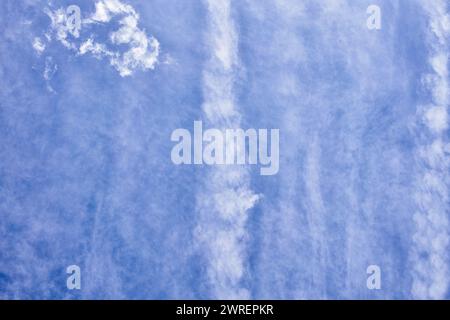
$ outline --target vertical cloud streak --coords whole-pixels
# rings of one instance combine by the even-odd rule
[[[198,224],[196,231],[197,239],[207,261],[207,275],[213,296],[222,299],[245,299],[250,298],[250,291],[242,284],[246,269],[246,222],[249,211],[254,205],[258,198],[250,189],[248,171],[242,167],[227,166],[211,169],[207,174],[203,188],[197,198]],[[223,129],[228,128],[236,128],[240,126],[240,115],[235,105],[233,85],[236,69],[238,68],[237,33],[233,23],[230,5],[230,1],[222,1],[206,0],[208,10],[209,28],[206,40],[211,56],[205,67],[203,75],[203,89],[204,99],[203,110],[206,117],[205,123],[210,126]],[[227,149],[233,145],[225,145]],[[245,152],[244,149],[237,152]]]
[[[429,61],[433,72],[424,77],[424,82],[431,95],[431,103],[425,106],[418,106],[418,125],[421,133],[417,136],[418,142],[417,161],[422,169],[417,178],[417,188],[415,199],[418,208],[414,215],[414,220],[416,225],[413,240],[414,245],[412,250],[413,268],[412,294],[415,299],[444,299],[448,289],[448,257],[447,253],[449,241],[448,229],[449,225],[448,216],[448,177],[449,164],[448,155],[445,151],[445,132],[448,128],[447,113],[449,98],[448,73],[448,38],[450,34],[450,18],[447,12],[446,1],[436,1],[431,4],[423,0],[423,6],[429,17],[429,49],[431,56]]]

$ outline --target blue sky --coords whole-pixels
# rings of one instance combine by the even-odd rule
[[[449,299],[449,142],[447,112],[449,103],[448,42],[450,31],[449,5],[445,0],[422,1],[270,0],[266,1],[198,0],[72,0],[68,1],[6,0],[0,2],[0,257],[0,299]],[[192,129],[195,120],[210,128],[276,128],[280,130],[280,169],[277,175],[261,176],[256,166],[175,166],[171,160],[171,133],[178,128]],[[65,11],[71,5],[79,6],[82,20],[78,35],[67,31]],[[68,290],[66,268],[77,264],[81,271],[81,290]],[[369,290],[366,284],[368,265],[380,266],[381,290]],[[369,30],[366,24],[370,4],[381,7],[381,30]]]

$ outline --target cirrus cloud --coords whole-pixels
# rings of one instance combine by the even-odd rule
[[[68,49],[80,56],[90,54],[98,59],[107,59],[110,63],[119,73],[123,77],[132,75],[135,70],[153,70],[158,62],[158,58],[160,51],[160,43],[155,37],[147,35],[145,31],[139,27],[139,15],[133,7],[118,0],[98,0],[95,5],[95,11],[86,18],[81,21],[81,32],[73,32],[67,26],[67,16],[65,10],[61,8],[54,10],[48,9],[44,10],[51,19],[51,25],[45,37],[49,43],[54,39],[61,43]],[[109,32],[109,38],[101,39],[99,29],[106,26],[110,31],[110,25],[117,22],[119,27]],[[45,44],[37,46],[35,42],[34,47],[40,55],[44,50]]]

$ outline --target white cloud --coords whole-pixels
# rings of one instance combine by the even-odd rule
[[[95,4],[96,10],[94,14],[89,18],[93,21],[100,22],[109,22],[113,16],[120,15],[120,14],[129,15],[135,17],[137,21],[140,18],[132,6],[125,4],[118,0],[100,0]]]
[[[436,73],[441,77],[448,77],[448,73],[447,66],[449,57],[447,53],[441,52],[431,58],[430,61],[431,64]]]
[[[80,39],[71,36],[66,27],[66,16],[63,9],[59,9],[52,11],[47,9],[46,11],[52,21],[51,30],[57,40],[67,48],[79,55],[91,54],[98,59],[108,58],[110,63],[123,77],[132,75],[135,70],[153,70],[158,62],[158,58],[160,53],[160,44],[158,40],[152,36],[148,36],[145,31],[139,29],[139,16],[132,6],[123,3],[119,0],[101,0],[96,2],[95,7],[95,12],[82,21],[81,31],[88,30],[92,32],[88,38],[80,36]],[[119,17],[119,28],[111,32],[108,41],[104,43],[98,40],[95,31],[96,28],[112,23],[111,20],[115,17]],[[128,45],[128,49],[124,50],[122,45]],[[50,42],[52,38],[50,36],[46,39]]]
[[[424,116],[420,118],[435,135],[434,139],[430,144],[420,147],[418,153],[418,159],[424,169],[418,179],[415,198],[418,208],[414,216],[416,226],[413,238],[414,245],[412,253],[413,263],[413,278],[412,293],[414,298],[421,299],[443,299],[447,295],[449,272],[447,264],[448,258],[448,246],[450,242],[448,231],[449,224],[448,215],[448,193],[447,182],[449,178],[448,173],[450,162],[445,153],[447,148],[443,144],[442,134],[448,129],[448,65],[447,40],[450,35],[450,29],[449,16],[446,12],[446,1],[436,1],[431,4],[427,1],[423,1],[423,7],[428,11],[430,31],[429,35],[430,65],[435,73],[425,76],[425,82],[432,95],[432,102],[429,106],[421,107]]]
[[[43,75],[45,80],[51,80],[51,79],[54,75],[56,72],[58,68],[56,64],[54,62],[52,57],[47,57],[46,60],[44,73]]]
[[[212,48],[214,51],[214,58],[219,60],[225,72],[226,71],[230,70],[237,61],[237,36],[236,31],[230,18],[230,1],[207,1],[211,23],[212,35],[210,39],[212,42]]]
[[[55,93],[55,91],[50,84],[50,81],[56,73],[58,69],[58,67],[56,63],[54,62],[52,57],[48,56],[45,61],[45,68],[43,74],[43,76],[46,82],[47,86],[47,90],[50,92]]]
[[[33,42],[33,47],[38,54],[39,55],[41,55],[45,49],[46,47],[45,45],[39,37],[36,37]]]
[[[448,127],[448,116],[447,112],[446,107],[440,106],[432,106],[426,113],[426,120],[428,125],[430,129],[434,130],[436,132],[440,132],[447,129]]]
[[[75,45],[67,40],[68,35],[68,31],[65,24],[66,22],[66,15],[63,9],[59,9],[52,11],[46,8],[45,11],[51,20],[51,30],[57,40],[63,44],[66,48],[71,49],[76,49]],[[49,36],[50,41],[51,41],[51,36]]]
[[[223,299],[248,299],[250,295],[249,291],[241,284],[246,271],[246,240],[247,236],[246,225],[249,211],[261,197],[253,192],[249,185],[249,174],[245,168],[237,167],[219,167],[210,171],[206,183],[197,198],[198,225],[196,231],[196,237],[207,260],[208,266],[207,272],[215,297]],[[230,1],[221,1],[207,0],[208,10],[209,29],[206,38],[211,56],[203,71],[203,90],[205,99],[202,107],[208,123],[219,128],[225,123],[231,127],[240,127],[240,115],[236,107],[235,102],[233,85],[235,68],[238,64],[237,33],[231,17]]]
[[[91,19],[94,21],[101,22],[109,22],[109,21],[111,18],[109,14],[109,11],[104,3],[105,2],[99,1],[101,2],[97,2],[95,6],[96,7],[96,11],[94,15],[93,15]]]
[[[79,52],[82,56],[83,55],[89,52],[93,53],[95,57],[100,57],[104,55],[108,55],[113,53],[108,51],[104,45],[97,43],[96,44],[92,38],[90,38],[81,44],[79,48]]]
[[[146,69],[153,69],[158,61],[160,46],[159,41],[153,37],[147,37],[146,33],[138,28],[138,18],[134,15],[128,15],[120,21],[121,28],[114,32],[110,36],[111,42],[114,44],[130,44],[130,49],[121,56],[112,59],[111,64],[115,66],[122,76],[131,74],[132,70],[137,68]]]

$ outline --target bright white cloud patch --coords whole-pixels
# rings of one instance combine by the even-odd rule
[[[448,117],[447,112],[445,107],[437,106],[433,106],[433,107],[429,109],[426,113],[426,118],[428,126],[434,131],[436,132],[440,132],[447,129],[447,122],[448,124],[447,117]]]
[[[95,7],[95,12],[91,14],[81,22],[81,32],[70,32],[67,26],[67,15],[62,8],[53,11],[48,9],[46,11],[52,22],[50,31],[54,38],[61,43],[67,48],[73,51],[78,55],[91,54],[98,59],[108,59],[110,63],[123,77],[132,75],[135,70],[150,70],[154,69],[157,63],[160,50],[160,46],[159,42],[156,38],[147,35],[145,31],[139,28],[139,16],[133,7],[118,0],[101,0],[96,2]],[[109,27],[113,23],[119,25],[110,32],[108,39],[100,40],[96,31],[103,26]],[[34,46],[37,51],[43,52],[46,45]],[[52,36],[48,36],[48,41],[52,41]],[[88,38],[85,34],[89,34]]]
[[[33,47],[38,54],[40,55],[45,49],[45,45],[39,37],[35,38],[33,43]]]
[[[123,3],[118,0],[100,0],[95,4],[96,9],[95,13],[91,16],[92,21],[103,22],[109,22],[113,16],[120,14],[124,14],[132,16],[138,18],[138,15],[132,6]]]

